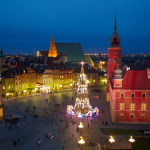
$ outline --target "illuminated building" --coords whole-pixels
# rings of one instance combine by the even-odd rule
[[[57,57],[58,54],[57,51],[55,44],[54,37],[52,35],[51,40],[50,47],[48,55],[48,57]]]
[[[84,70],[83,66],[84,62],[81,62],[81,69],[80,76],[78,84],[77,95],[75,105],[75,112],[79,112],[83,114],[87,114],[90,109],[90,105],[89,101],[87,88],[86,83],[87,85],[85,77]]]
[[[144,70],[129,70],[131,69],[126,67],[122,67],[121,57],[121,46],[119,45],[120,39],[116,31],[116,20],[115,22],[115,30],[111,39],[111,44],[112,44],[109,48],[109,52],[108,73],[108,85],[107,89],[109,96],[107,97],[110,104],[110,110],[111,114],[112,122],[117,123],[150,123],[150,105],[149,101],[150,97],[150,69],[148,68]]]

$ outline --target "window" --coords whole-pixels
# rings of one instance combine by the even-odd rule
[[[29,82],[31,82],[31,79],[29,79]]]
[[[24,78],[24,75],[21,76]]]
[[[17,76],[15,79],[17,80]]]
[[[34,87],[34,84],[32,84],[32,87]]]
[[[18,87],[15,88],[18,89]]]
[[[146,97],[146,93],[142,93],[142,98],[145,98]]]
[[[131,93],[131,98],[134,98],[135,96],[135,94],[133,93]]]
[[[145,119],[145,114],[141,114],[141,119]]]
[[[134,114],[131,114],[131,119],[134,119]]]
[[[34,77],[34,75],[31,76]]]
[[[24,80],[22,80],[22,83],[24,83]]]
[[[8,88],[10,89],[12,87],[9,86]]]
[[[21,84],[20,80],[19,83],[20,84]]]
[[[135,104],[133,103],[131,103],[131,110],[135,110]]]
[[[45,84],[45,81],[44,82]]]
[[[24,88],[24,84],[22,87]]]
[[[19,79],[20,81],[20,76]]]
[[[14,88],[13,84],[12,86],[12,90]]]
[[[10,83],[10,80],[7,82]]]
[[[3,86],[3,89],[5,89],[5,86]]]
[[[124,114],[121,114],[120,118],[123,119],[124,119]]]
[[[145,111],[146,109],[146,104],[142,104],[141,106],[141,110]]]
[[[21,86],[19,86],[19,89],[21,89]]]
[[[17,81],[16,84],[17,86]]]
[[[24,76],[27,77],[27,75]]]
[[[32,82],[34,82],[34,79],[32,79]]]
[[[26,86],[27,88],[27,85]]]
[[[28,86],[31,87],[31,84]]]
[[[126,105],[124,103],[120,103],[120,110],[124,110],[126,108],[124,106]]]
[[[29,75],[29,79],[31,76],[32,75]]]
[[[124,98],[124,93],[121,93],[121,98]]]

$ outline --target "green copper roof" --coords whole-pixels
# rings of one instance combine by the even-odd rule
[[[77,62],[86,61],[83,53],[82,48],[80,44],[81,43],[55,43],[58,54],[62,52],[63,53],[66,55],[67,55],[68,62]]]

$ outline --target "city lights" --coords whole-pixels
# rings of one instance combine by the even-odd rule
[[[109,141],[110,143],[111,141],[111,144],[116,141],[114,139],[111,135]]]
[[[81,121],[79,126],[77,127],[82,128],[83,128],[82,122]]]
[[[80,136],[80,139],[78,143],[81,144],[85,144],[85,141],[84,141],[82,136]]]

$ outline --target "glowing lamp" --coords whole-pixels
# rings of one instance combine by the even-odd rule
[[[84,141],[82,136],[80,136],[80,139],[78,143],[81,144],[85,144],[85,141]]]
[[[116,141],[114,139],[111,135],[109,141],[110,142],[112,143]]]
[[[59,85],[59,87],[62,87],[62,85]]]
[[[24,92],[27,92],[25,89]]]
[[[10,93],[6,93],[7,97],[9,94]]]
[[[82,128],[83,128],[82,122],[81,121],[79,126],[77,127]]]
[[[87,83],[89,83],[89,80],[87,80]]]
[[[78,116],[79,118],[83,117],[81,115],[81,111]]]
[[[84,62],[82,60],[81,65],[84,65]]]
[[[129,142],[130,142],[132,143],[136,141],[132,138],[132,135],[131,138],[130,137]]]
[[[69,85],[72,86],[72,84]]]

